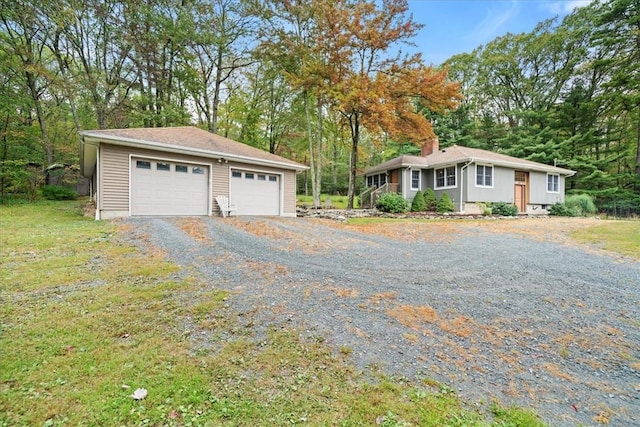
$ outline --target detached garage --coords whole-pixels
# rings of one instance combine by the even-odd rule
[[[81,169],[84,176],[91,179],[93,197],[96,203],[96,220],[130,216],[182,216],[217,215],[220,211],[214,198],[225,195],[237,209],[235,213],[241,215],[296,216],[296,174],[308,168],[301,164],[194,127],[175,127],[85,131],[81,133]]]

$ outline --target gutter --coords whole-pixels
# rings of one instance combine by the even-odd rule
[[[186,147],[178,147],[164,143],[160,143],[147,141],[124,137],[120,137],[108,135],[99,135],[93,134],[89,131],[84,131],[79,133],[83,136],[83,142],[91,144],[91,142],[98,143],[102,140],[109,142],[116,143],[115,145],[127,146],[141,148],[157,148],[167,152],[197,155],[204,157],[223,158],[227,160],[234,160],[251,164],[276,166],[282,168],[300,171],[309,169],[309,167],[302,165],[298,166],[287,163],[270,160],[257,159],[257,158],[212,151],[201,149]],[[92,140],[88,142],[85,138]]]

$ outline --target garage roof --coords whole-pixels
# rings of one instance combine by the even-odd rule
[[[93,174],[96,158],[97,147],[100,142],[106,142],[111,144],[151,149],[168,152],[181,153],[206,157],[230,160],[253,164],[265,165],[300,171],[309,167],[282,157],[192,126],[184,127],[152,128],[115,129],[107,130],[93,130],[79,132],[82,138],[81,157],[81,166],[83,175],[88,177]]]

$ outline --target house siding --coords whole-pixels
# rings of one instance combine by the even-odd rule
[[[565,177],[561,175],[559,177],[558,193],[553,193],[547,192],[547,173],[541,172],[530,172],[530,204],[543,205],[552,205],[556,203],[564,203],[565,183]]]
[[[100,163],[99,170],[102,174],[99,191],[100,200],[98,202],[98,208],[102,211],[115,211],[120,212],[124,211],[128,216],[129,208],[129,152],[118,147],[106,144],[101,144],[100,151]]]
[[[465,200],[467,202],[501,202],[514,203],[514,196],[515,174],[514,169],[495,166],[493,168],[493,187],[482,187],[476,186],[476,164],[472,164],[466,169],[465,174],[467,179],[466,183],[468,191]]]

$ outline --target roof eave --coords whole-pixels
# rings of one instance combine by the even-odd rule
[[[308,165],[292,164],[257,158],[226,153],[168,144],[126,137],[102,134],[89,131],[82,131],[79,133],[83,136],[83,140],[95,143],[102,141],[108,142],[117,145],[141,148],[151,148],[160,149],[164,151],[180,154],[184,154],[197,155],[202,157],[223,158],[230,161],[237,161],[250,164],[274,166],[285,169],[299,171],[303,171],[309,169]]]

